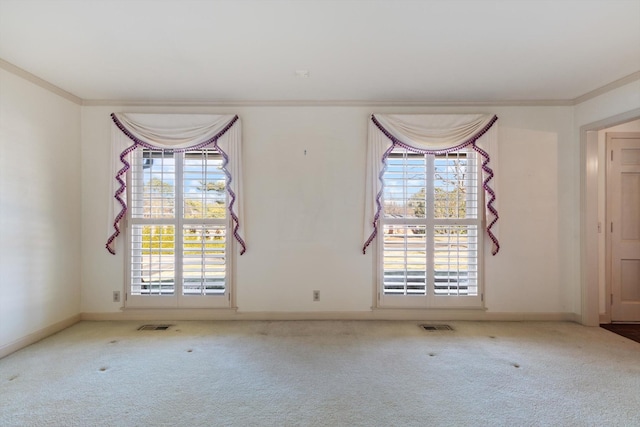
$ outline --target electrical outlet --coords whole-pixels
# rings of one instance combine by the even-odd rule
[[[320,301],[320,291],[318,290],[314,290],[313,293],[313,301]]]
[[[120,291],[113,291],[113,302],[120,302]]]

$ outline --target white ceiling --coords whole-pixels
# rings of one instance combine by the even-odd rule
[[[640,70],[640,0],[323,0],[0,0],[0,58],[86,100],[197,101],[350,101],[469,102],[557,100],[571,100]],[[310,78],[296,77],[295,70],[309,70]]]

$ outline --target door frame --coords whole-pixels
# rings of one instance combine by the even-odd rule
[[[605,167],[605,224],[604,228],[605,236],[605,298],[606,300],[604,316],[600,316],[602,322],[610,323],[614,322],[613,317],[613,301],[614,297],[613,280],[613,247],[612,234],[609,228],[612,221],[610,199],[610,185],[612,177],[611,164],[609,154],[611,149],[610,144],[610,138],[635,139],[640,138],[640,132],[626,132],[617,131],[606,133],[605,142],[605,152],[606,159],[604,167]]]
[[[581,214],[580,223],[580,239],[581,243],[580,266],[581,309],[580,320],[583,325],[590,326],[598,326],[601,321],[599,310],[599,289],[598,279],[599,275],[598,248],[598,170],[605,165],[598,165],[598,142],[597,131],[640,119],[640,107],[633,110],[580,126],[580,210]],[[610,309],[608,312],[610,321]]]

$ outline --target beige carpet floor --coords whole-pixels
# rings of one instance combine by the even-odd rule
[[[640,344],[603,329],[558,322],[448,322],[455,330],[428,332],[418,327],[418,322],[345,321],[211,322],[177,321],[166,331],[137,331],[142,322],[83,322],[0,360],[0,426],[440,426],[640,426]]]

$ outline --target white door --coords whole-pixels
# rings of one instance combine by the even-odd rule
[[[615,322],[631,322],[640,321],[640,133],[607,133],[607,155],[608,159],[607,178],[607,210],[609,274],[611,289],[611,320]]]

